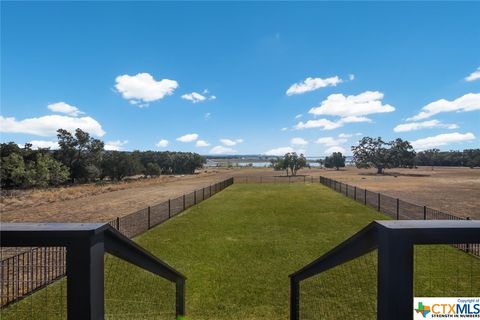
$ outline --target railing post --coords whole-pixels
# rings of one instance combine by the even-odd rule
[[[380,211],[380,193],[378,193],[378,202],[377,211]]]
[[[292,277],[290,279],[290,320],[299,320],[299,290],[299,282],[297,281]]]
[[[381,234],[378,252],[377,313],[377,320],[395,320],[412,319],[413,283],[413,245],[410,241],[407,236],[400,236],[397,234]]]
[[[81,237],[68,246],[67,251],[67,268],[66,272],[67,278],[67,319],[72,320],[82,320],[104,319],[104,251],[103,234],[100,235],[85,237]]]
[[[151,208],[152,207],[148,206],[147,211],[147,224],[149,230],[151,227]]]
[[[185,281],[184,279],[180,279],[176,281],[176,319],[182,319],[185,315]]]
[[[465,249],[466,253],[469,253],[470,251],[470,245],[471,244],[467,243]],[[466,217],[466,220],[471,220],[470,217]]]
[[[396,201],[396,219],[399,220],[399,198],[397,198]]]
[[[168,202],[168,217],[170,220],[171,216],[171,199],[169,199]]]
[[[426,215],[427,211],[427,207],[425,205],[423,208],[423,219],[426,220],[427,220],[427,213]]]

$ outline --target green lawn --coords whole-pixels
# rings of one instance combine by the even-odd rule
[[[375,219],[386,219],[380,214],[319,184],[261,184],[234,185],[205,201],[135,239],[140,244],[187,276],[187,319],[288,319],[289,293],[289,274],[315,259],[347,238]],[[303,282],[301,286],[302,319],[346,319],[338,308],[355,307],[356,319],[371,318],[375,308],[375,284],[376,266],[375,253],[364,257]],[[173,319],[174,285],[109,256],[106,260],[106,298],[107,318],[124,319]],[[452,295],[480,295],[480,261],[446,245],[416,249],[416,283],[415,292],[417,296]],[[35,315],[35,319],[53,319],[58,317],[52,310],[64,310],[65,282],[62,281],[3,311],[1,319],[23,319]]]

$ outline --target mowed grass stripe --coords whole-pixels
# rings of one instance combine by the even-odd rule
[[[240,184],[234,185],[135,239],[140,244],[187,276],[187,319],[288,319],[289,293],[289,274],[315,259],[358,231],[373,220],[385,219],[385,216],[321,185],[315,184]],[[106,299],[108,318],[137,319],[173,319],[174,285],[109,256],[106,265]],[[375,280],[371,275],[376,267],[363,263],[358,263],[359,267],[326,278],[321,289],[316,282],[306,283],[305,290],[314,290],[302,308],[314,318],[323,310],[335,306],[355,299],[361,315],[364,302],[375,303]],[[447,246],[442,246],[441,252],[455,262],[452,272],[459,270],[471,270],[470,275],[480,274],[478,260]],[[423,276],[445,279],[445,269],[430,266],[428,262],[434,253],[430,249],[427,254],[419,254],[423,258],[415,269]],[[29,300],[18,304],[15,308],[19,311],[29,305],[34,308],[47,307],[38,294]],[[442,292],[458,283],[458,278],[442,284]],[[439,286],[427,279],[417,290]],[[326,296],[319,295],[318,289],[324,290],[329,299],[322,301]],[[56,288],[52,287],[49,291],[54,295]]]

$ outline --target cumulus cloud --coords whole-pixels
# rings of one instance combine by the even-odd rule
[[[329,155],[335,152],[342,152],[340,153],[344,154],[346,153],[346,149],[340,146],[333,146],[328,148],[324,151],[324,155],[325,154]]]
[[[325,79],[308,77],[302,82],[296,83],[290,86],[286,92],[287,95],[289,96],[297,94],[301,94],[312,91],[322,88],[330,86],[335,86],[344,81],[337,76],[333,76]]]
[[[119,93],[121,93],[124,98],[135,104],[139,104],[139,101],[150,102],[162,99],[166,96],[171,95],[178,86],[178,82],[174,80],[164,79],[157,81],[148,73],[139,73],[133,76],[127,74],[116,77],[116,82],[115,87]],[[144,104],[139,106],[145,106]]]
[[[169,145],[169,141],[165,139],[162,139],[155,145],[159,148],[164,148],[168,146]]]
[[[288,153],[296,152],[298,154],[304,154],[306,150],[302,149],[295,149],[291,147],[278,147],[280,148],[275,148],[264,152],[265,155],[280,156],[282,156]]]
[[[29,142],[32,146],[33,149],[46,148],[54,149],[58,149],[59,147],[58,142],[56,141],[35,140],[34,140],[33,140]]]
[[[216,98],[217,97],[213,95],[207,96],[205,95],[209,93],[210,92],[206,89],[205,89],[202,94],[195,92],[188,93],[181,96],[182,99],[190,101],[193,103],[196,103],[201,102],[207,100],[215,100]]]
[[[294,145],[308,145],[308,141],[305,140],[305,139],[298,137],[296,137],[291,139],[291,144]]]
[[[196,143],[196,147],[207,147],[211,145],[206,141],[204,140],[198,140]]]
[[[182,142],[186,143],[196,141],[198,139],[199,135],[195,133],[190,133],[192,134],[186,134],[182,136],[177,138],[176,140]]]
[[[407,121],[416,121],[425,119],[440,113],[447,112],[465,112],[477,110],[480,110],[480,93],[468,93],[454,100],[450,101],[445,99],[441,99],[430,103],[422,108],[420,113],[412,117],[407,119]]]
[[[226,147],[219,145],[214,147],[209,151],[211,155],[212,154],[233,154],[237,152],[237,151],[231,148]]]
[[[342,94],[332,94],[328,96],[326,100],[322,101],[321,105],[310,109],[308,113],[315,115],[323,115],[338,116],[344,118],[353,117],[350,119],[357,120],[361,119],[365,120],[364,116],[371,114],[392,112],[396,110],[394,107],[388,104],[383,104],[381,100],[383,99],[384,95],[383,93],[376,91],[366,91],[357,95],[352,95],[346,96]],[[348,121],[351,122],[360,122],[358,121]]]
[[[102,137],[105,133],[98,121],[89,116],[81,117],[74,117],[59,115],[49,115],[35,118],[29,118],[21,120],[17,120],[13,117],[6,117],[0,116],[0,132],[11,133],[19,133],[36,135],[41,136],[56,136],[58,128],[62,128],[72,132],[79,128],[86,132],[98,137]]]
[[[107,141],[105,144],[104,148],[105,150],[114,151],[120,151],[124,145],[128,143],[128,140],[122,140],[124,141],[119,140],[115,140],[113,141]]]
[[[220,139],[220,142],[226,146],[234,146],[238,144],[243,142],[245,140],[241,139],[234,139],[236,140],[228,139]]]
[[[352,116],[348,116],[335,121],[328,120],[323,118],[314,120],[309,120],[305,122],[300,122],[293,128],[299,130],[305,129],[314,128],[320,128],[324,130],[332,130],[341,127],[346,123],[363,122],[371,122],[371,119],[364,117]]]
[[[429,121],[405,123],[397,125],[393,130],[396,132],[406,132],[424,129],[429,128],[438,128],[457,129],[459,125],[453,124],[445,124],[438,120],[427,120]]]
[[[84,114],[84,112],[80,111],[77,107],[70,105],[64,102],[58,102],[56,103],[50,104],[46,107],[50,110],[54,112],[67,114],[68,115],[76,117],[82,114]]]
[[[465,78],[465,81],[472,82],[470,81],[474,81],[480,79],[480,67],[475,71],[470,74],[470,75]]]
[[[334,146],[347,142],[347,139],[345,138],[339,138],[337,139],[333,137],[321,137],[315,141],[315,143],[320,144],[322,144],[326,146]]]
[[[466,133],[464,134],[456,132],[455,133],[441,134],[434,136],[420,139],[410,142],[415,149],[420,150],[434,148],[446,145],[468,141],[474,140],[476,138],[473,133]]]

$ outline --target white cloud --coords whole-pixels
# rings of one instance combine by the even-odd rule
[[[280,148],[275,148],[267,151],[263,154],[267,155],[282,156],[288,153],[294,152],[294,149],[291,147],[278,147]]]
[[[204,118],[205,120],[209,120],[211,117],[211,113],[208,112],[204,114]]]
[[[226,146],[234,146],[238,144],[243,142],[245,140],[241,139],[237,139],[233,140],[229,139],[220,139],[220,142]]]
[[[294,129],[300,130],[304,129],[315,128],[321,128],[324,130],[330,130],[335,129],[342,126],[342,124],[338,122],[334,122],[327,119],[318,119],[316,120],[309,120],[305,123],[301,121],[296,126],[295,124]]]
[[[355,75],[353,74],[349,74],[348,77],[350,81],[353,81],[355,79]]]
[[[295,117],[295,119],[298,119],[302,117],[304,115],[300,114],[297,114]]]
[[[181,98],[192,102],[192,103],[196,103],[201,102],[207,100],[215,100],[216,98],[217,97],[213,95],[207,96],[205,95],[209,93],[208,89],[205,89],[202,93],[204,94],[202,94],[195,92],[188,93],[181,96]]]
[[[337,136],[340,138],[349,138],[355,136],[359,136],[363,134],[361,133],[349,134],[345,133],[341,133]]]
[[[192,103],[196,103],[201,102],[207,99],[206,97],[196,92],[192,92],[192,93],[185,94],[181,96],[181,98],[192,102]]]
[[[315,143],[320,144],[322,144],[326,146],[334,146],[347,142],[347,139],[345,138],[339,138],[337,139],[333,137],[323,137],[316,140]]]
[[[174,80],[164,79],[157,81],[148,73],[139,73],[133,76],[127,74],[116,77],[116,82],[115,89],[122,94],[123,98],[130,100],[132,104],[139,104],[139,101],[148,102],[159,100],[169,95],[172,95],[174,91],[178,86],[178,82]],[[144,103],[141,107],[147,106]]]
[[[366,91],[357,95],[352,95],[346,96],[342,94],[332,94],[328,96],[326,100],[322,101],[321,105],[310,109],[309,113],[316,115],[322,115],[339,116],[343,118],[354,117],[360,117],[356,119],[367,119],[360,116],[378,113],[383,113],[396,111],[394,107],[388,104],[383,104],[381,100],[383,99],[384,95],[383,93],[376,91]],[[348,121],[351,122],[359,122],[357,121]]]
[[[206,141],[204,140],[198,140],[196,143],[196,147],[207,147],[211,145]]]
[[[308,141],[305,140],[305,139],[298,137],[294,138],[291,139],[291,144],[294,145],[308,145]]]
[[[168,146],[169,145],[169,141],[165,139],[162,139],[155,145],[159,148],[164,148]]]
[[[439,113],[446,112],[465,112],[477,110],[480,110],[480,93],[469,93],[452,101],[441,99],[430,103],[422,108],[420,113],[412,117],[407,119],[407,121],[416,121],[428,118]]]
[[[198,139],[199,135],[195,133],[190,133],[192,134],[186,134],[182,136],[177,138],[176,140],[182,142],[186,143],[196,141]]]
[[[324,154],[328,154],[329,155],[335,152],[342,152],[340,153],[344,154],[346,153],[346,149],[340,146],[334,146],[327,148],[324,152]]]
[[[129,142],[127,141],[129,140],[122,140],[124,141],[118,140],[114,140],[116,141],[107,141],[105,144],[104,148],[105,150],[116,151],[122,150],[122,147]]]
[[[281,131],[286,131],[289,129],[287,127],[283,127],[282,129],[281,127]]]
[[[56,103],[50,104],[46,107],[50,110],[54,112],[67,114],[68,115],[76,117],[82,114],[84,114],[84,112],[80,111],[77,107],[70,105],[64,102],[58,102]]]
[[[393,130],[395,131],[393,132],[406,132],[424,129],[427,128],[438,128],[457,129],[459,125],[453,124],[445,124],[438,120],[427,120],[429,121],[405,123],[397,125]]]
[[[74,117],[59,115],[49,115],[36,118],[29,118],[21,120],[17,120],[13,117],[6,117],[0,116],[0,132],[13,133],[21,133],[42,136],[56,136],[57,132],[56,131],[60,128],[73,132],[78,128],[95,136],[99,137],[103,136],[105,132],[98,121],[88,116],[82,117]]]
[[[337,76],[326,78],[325,79],[308,77],[302,82],[296,83],[290,86],[286,92],[287,95],[289,96],[297,94],[301,94],[319,89],[325,87],[331,86],[335,86],[344,81]]]
[[[470,75],[465,78],[465,81],[472,82],[470,81],[474,81],[480,79],[480,67],[475,71],[470,74]]]
[[[451,144],[474,140],[475,138],[474,133],[467,133],[463,134],[456,132],[455,133],[441,134],[431,137],[424,138],[413,141],[411,143],[414,148],[418,150],[422,150]]]
[[[209,151],[211,155],[212,154],[233,154],[237,152],[237,151],[231,148],[226,147],[219,145],[214,147]]]
[[[341,127],[346,123],[361,122],[371,122],[371,119],[365,117],[349,116],[335,121],[328,120],[323,118],[314,120],[309,120],[306,122],[300,122],[293,128],[299,130],[305,129],[314,128],[320,128],[324,130],[332,130]]]
[[[58,142],[56,141],[51,141],[37,140],[33,140],[29,142],[32,146],[33,149],[46,148],[54,149],[58,149],[59,147]]]

